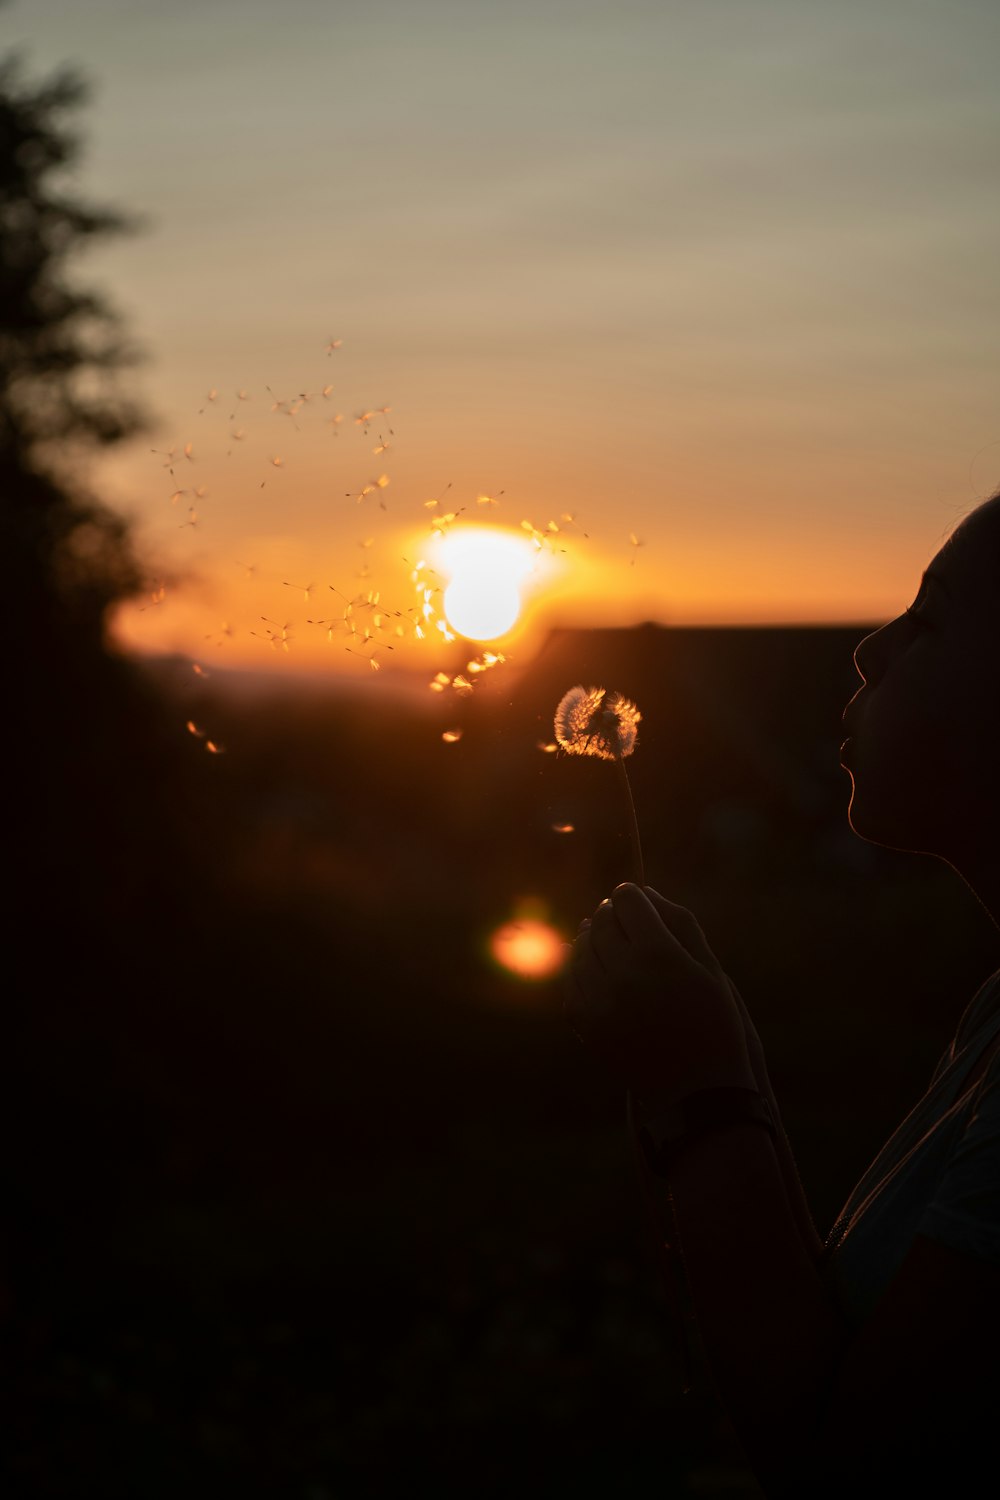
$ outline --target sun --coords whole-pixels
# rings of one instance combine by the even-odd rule
[[[443,596],[444,613],[450,628],[464,637],[478,641],[491,641],[508,633],[517,622],[522,608],[522,585],[535,564],[536,550],[523,535],[491,526],[468,526],[452,529],[440,540],[436,560],[447,581]]]

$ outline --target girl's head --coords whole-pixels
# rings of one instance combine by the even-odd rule
[[[939,855],[967,875],[987,857],[995,864],[1000,850],[1000,491],[965,517],[928,565],[913,603],[902,614],[861,641],[853,657],[864,683],[843,712],[847,734],[842,759],[853,783],[848,820],[856,833],[873,843]]]

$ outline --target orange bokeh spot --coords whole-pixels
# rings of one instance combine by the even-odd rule
[[[540,979],[553,975],[562,967],[565,955],[564,940],[559,932],[544,921],[533,918],[508,921],[494,931],[490,939],[490,950],[494,958],[501,966],[523,978]]]

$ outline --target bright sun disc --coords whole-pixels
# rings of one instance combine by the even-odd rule
[[[466,638],[482,641],[494,640],[510,631],[517,621],[521,608],[521,584],[534,565],[535,554],[531,544],[519,535],[489,527],[467,527],[453,529],[442,540],[439,551],[440,564],[449,581],[443,595],[444,612],[450,628]]]

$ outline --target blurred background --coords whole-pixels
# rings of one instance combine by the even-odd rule
[[[680,479],[664,495],[626,455],[661,441],[653,425],[668,392],[710,388],[651,374],[629,419],[604,423],[602,470],[582,489],[596,426],[585,404],[559,407],[559,442],[546,449],[527,399],[477,427],[492,333],[467,364],[449,334],[432,369],[409,365],[380,323],[370,350],[335,378],[373,398],[345,406],[336,460],[315,457],[323,383],[351,342],[326,325],[329,302],[269,354],[286,379],[271,392],[246,284],[230,289],[250,336],[178,311],[185,281],[162,229],[147,248],[129,214],[142,203],[101,201],[136,170],[126,134],[98,110],[101,171],[79,166],[88,104],[86,80],[8,56],[0,72],[0,489],[9,649],[6,847],[10,1017],[0,1307],[8,1436],[3,1493],[30,1498],[584,1494],[655,1483],[663,1495],[754,1495],[757,1490],[703,1380],[685,1393],[683,1349],[658,1267],[625,1129],[624,1098],[563,1023],[560,960],[580,921],[635,866],[615,767],[554,748],[553,711],[576,683],[624,692],[642,711],[629,769],[649,882],[696,913],[759,1025],[786,1124],[821,1231],[902,1113],[916,1100],[975,988],[999,965],[998,934],[946,866],[862,844],[848,829],[849,776],[840,766],[841,712],[858,685],[856,642],[907,602],[941,531],[991,485],[984,478],[995,434],[996,358],[969,301],[935,302],[921,353],[896,350],[914,381],[894,425],[892,372],[870,363],[849,437],[813,422],[858,368],[872,308],[843,287],[853,311],[832,388],[792,401],[802,366],[779,358],[781,382],[717,387],[713,421],[744,438],[706,448],[699,416],[663,429],[664,451],[641,460]],[[957,139],[980,142],[952,228],[970,244],[994,233],[981,90],[985,6],[922,7],[869,166],[856,224],[886,172],[939,127],[946,178]],[[880,31],[798,32],[780,49],[781,5],[753,7],[765,29],[722,52],[751,119],[781,76],[798,110],[805,63],[829,64],[817,120],[844,123],[875,97],[900,13],[887,6]],[[231,58],[208,22],[184,9],[147,36],[145,8],[1,8],[46,62],[94,59],[104,40],[113,106],[150,136],[136,57],[216,36],[189,85],[215,70],[221,90]],[[445,565],[414,551],[488,523],[519,534],[535,567],[514,622],[462,627]],[[230,410],[214,427],[216,369],[248,370],[246,395],[281,407],[245,419],[260,467],[226,479]],[[695,9],[668,6],[674,66],[715,55]],[[140,381],[128,322],[110,296],[122,274],[147,332],[164,336]],[[525,358],[534,382],[580,364],[550,326]],[[384,478],[378,448],[435,392],[436,410]],[[958,139],[912,89],[937,79],[941,107],[966,87]],[[536,34],[522,19],[513,58],[551,57],[558,6]],[[362,330],[381,289],[338,287],[336,311]],[[931,364],[976,392],[929,417]],[[628,367],[620,345],[592,396],[617,409]],[[301,7],[329,44],[331,15],[357,48],[358,24],[337,8]],[[593,57],[608,21],[597,7],[574,37],[577,58]],[[441,61],[448,6],[427,6],[426,58]],[[902,278],[893,316],[901,327],[931,284]],[[642,53],[646,7],[628,6],[625,58]],[[770,161],[786,117],[769,119],[748,161]],[[858,49],[850,109],[837,113],[837,81]],[[173,264],[178,302],[141,303]],[[916,237],[960,281],[952,243]],[[336,493],[335,519],[316,531],[315,492]],[[436,381],[465,390],[462,433]],[[268,30],[234,41],[236,77]],[[175,79],[178,141],[209,116],[185,112]],[[742,327],[743,352],[769,346],[764,322]],[[253,511],[301,454],[303,476]],[[484,57],[495,19],[462,33]],[[507,386],[521,380],[517,337],[506,348]],[[832,483],[820,462],[831,449],[841,467]]]

